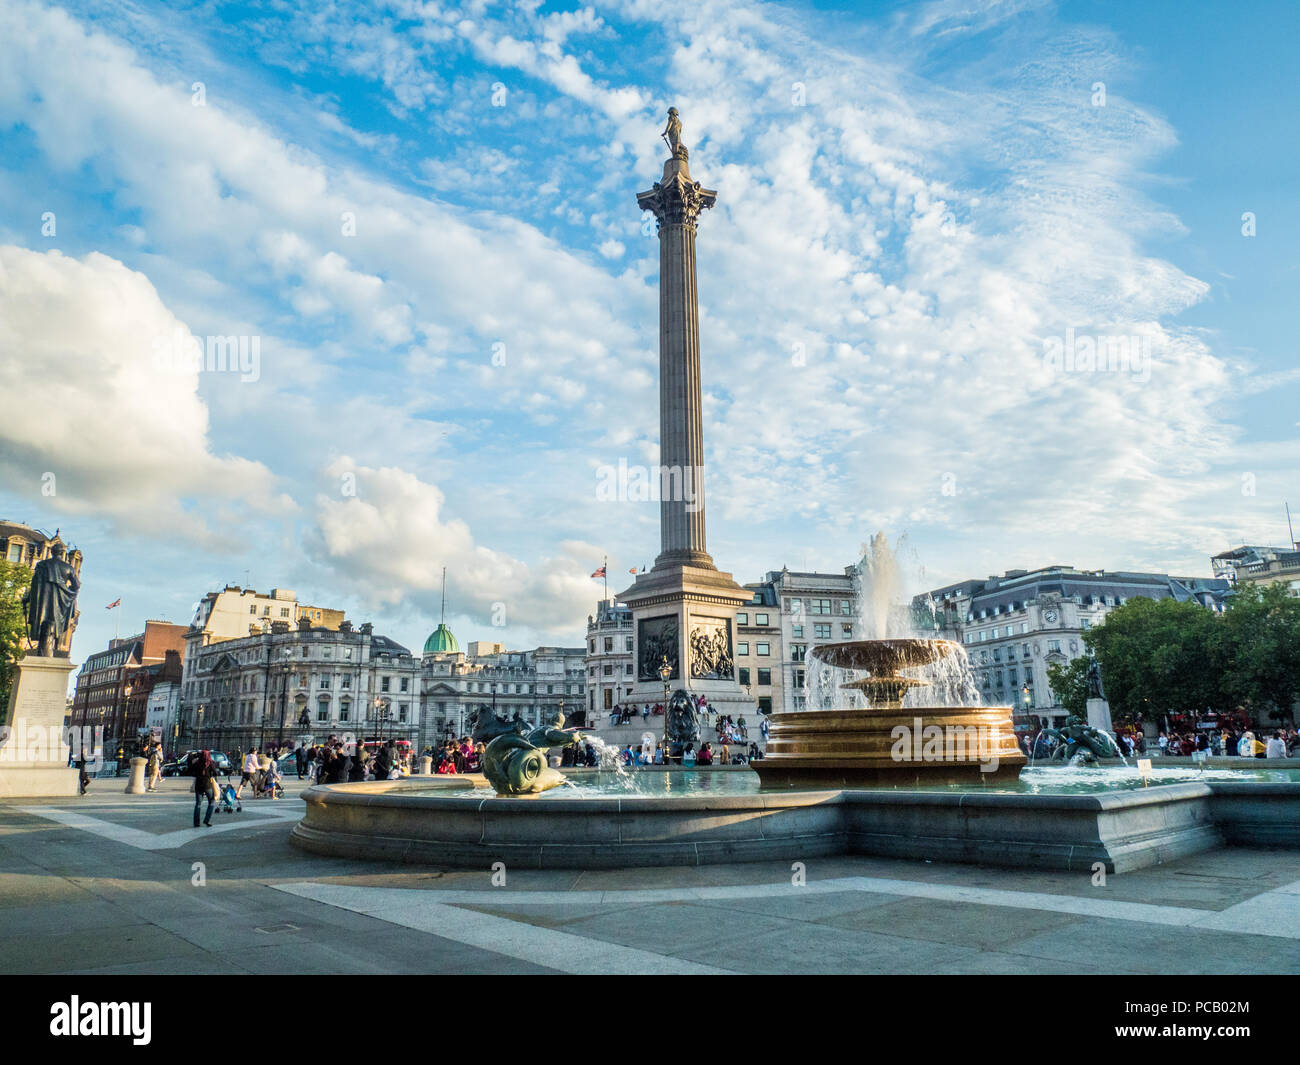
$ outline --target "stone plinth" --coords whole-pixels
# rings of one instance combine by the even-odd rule
[[[27,656],[16,663],[16,675],[5,720],[6,726],[0,740],[0,798],[76,796],[79,792],[79,774],[77,769],[68,767],[68,746],[64,730],[68,677],[78,666],[65,658]]]
[[[1103,698],[1088,698],[1086,704],[1087,725],[1109,734],[1113,734],[1113,725],[1108,701]]]

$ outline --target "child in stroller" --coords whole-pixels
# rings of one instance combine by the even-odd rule
[[[217,785],[214,779],[214,786],[218,787],[220,801],[217,811],[224,813],[242,812],[242,805],[237,796],[234,786],[227,780],[224,785]]]
[[[284,791],[280,781],[281,775],[278,763],[272,758],[264,775],[262,790],[265,798],[277,799],[283,797]]]

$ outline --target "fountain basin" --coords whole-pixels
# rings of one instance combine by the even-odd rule
[[[923,791],[838,789],[668,796],[514,799],[474,793],[471,779],[417,778],[400,781],[316,786],[305,792],[306,814],[291,834],[292,843],[314,853],[488,871],[496,861],[510,868],[598,869],[769,861],[787,863],[834,855],[853,854],[1067,870],[1091,870],[1097,862],[1113,873],[1137,869],[1229,843],[1265,842],[1272,846],[1300,848],[1300,783],[1182,783],[1094,794],[1044,794],[947,790]],[[1267,818],[1268,839],[1255,839],[1241,829],[1262,814]]]
[[[863,787],[916,784],[981,783],[1016,779],[1027,761],[1015,738],[1010,707],[907,708],[810,711],[776,714],[769,718],[770,732],[763,760],[753,764],[765,787]]]

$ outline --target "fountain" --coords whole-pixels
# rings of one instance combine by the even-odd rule
[[[855,641],[814,646],[806,654],[808,711],[774,715],[765,757],[755,767],[719,766],[706,771],[638,770],[604,782],[598,769],[572,769],[567,780],[547,765],[546,750],[572,740],[560,721],[535,731],[489,714],[476,723],[475,736],[488,742],[483,773],[493,787],[470,775],[312,786],[290,839],[304,850],[343,857],[426,863],[442,868],[619,868],[761,861],[788,863],[844,853],[1081,871],[1134,869],[1231,842],[1300,847],[1300,780],[1180,781],[1142,789],[1138,780],[1108,782],[1079,794],[1063,782],[1029,783],[1016,779],[1025,760],[1012,734],[1010,708],[980,706],[961,645],[920,637],[897,623],[900,582],[897,555],[880,533],[863,553]],[[706,548],[703,496],[678,493],[660,500],[662,553],[623,598],[634,610],[641,691],[650,695],[674,676],[719,706],[745,703],[733,669],[730,635],[749,594],[715,566]],[[669,123],[670,158],[661,181],[637,197],[639,206],[656,214],[660,238],[660,460],[666,469],[703,472],[703,450],[695,223],[718,195],[691,179],[679,124]],[[667,742],[688,742],[698,727],[689,699],[681,692],[670,704]],[[658,737],[648,732],[644,742],[652,753]]]
[[[764,786],[865,786],[913,784],[984,783],[1016,779],[1026,760],[1015,738],[1010,707],[962,706],[903,707],[908,691],[926,686],[925,680],[899,672],[935,663],[961,652],[959,645],[942,639],[897,638],[863,640],[812,647],[809,659],[837,669],[867,674],[839,684],[840,691],[861,693],[866,699],[866,708],[847,707],[776,714],[770,718],[770,733],[764,758],[754,765]]]

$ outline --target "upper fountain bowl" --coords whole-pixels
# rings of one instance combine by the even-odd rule
[[[815,646],[812,651],[813,657],[824,663],[838,668],[870,671],[874,675],[895,673],[900,669],[927,665],[955,653],[960,645],[953,641],[941,639],[895,638],[847,642]]]

